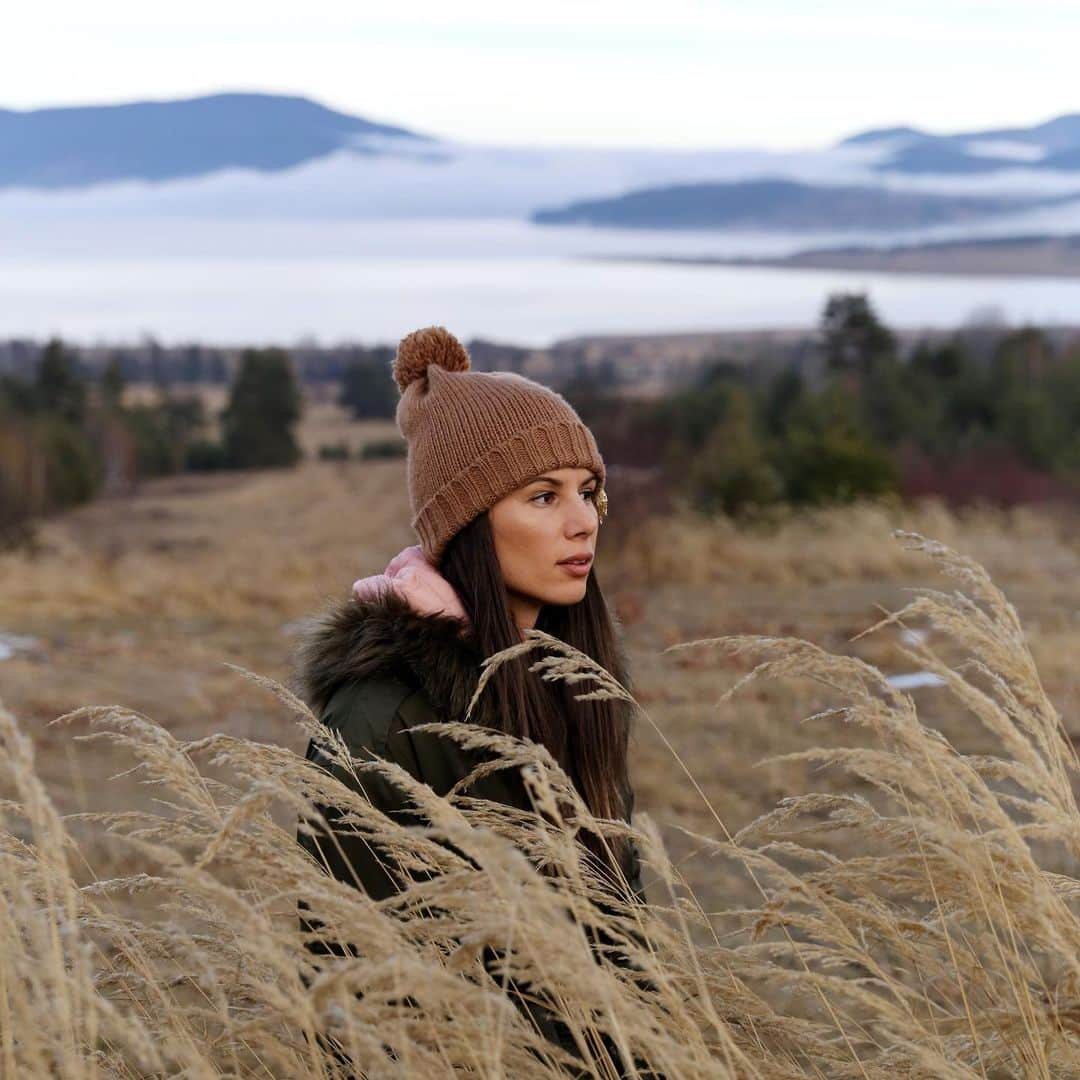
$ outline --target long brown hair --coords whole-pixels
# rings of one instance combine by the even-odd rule
[[[569,684],[563,680],[545,681],[527,667],[543,653],[536,652],[498,666],[482,693],[495,697],[493,711],[502,732],[543,744],[571,778],[588,809],[596,817],[629,819],[629,788],[627,756],[632,714],[628,702],[612,699],[576,701],[573,694],[588,692],[589,684]],[[521,641],[496,553],[489,517],[485,511],[454,535],[445,550],[438,570],[457,592],[471,622],[471,634],[486,657]],[[628,667],[612,614],[604,598],[594,567],[588,576],[584,599],[572,605],[544,604],[535,626],[582,652],[630,689]],[[583,828],[582,842],[607,863],[597,836]],[[621,844],[611,844],[613,849],[621,852]]]

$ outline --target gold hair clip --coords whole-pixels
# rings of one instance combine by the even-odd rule
[[[595,500],[598,513],[599,524],[602,524],[608,512],[608,497],[606,492],[602,487],[597,490]]]

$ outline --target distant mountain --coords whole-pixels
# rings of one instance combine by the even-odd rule
[[[1080,230],[1080,114],[1065,115],[1029,128],[999,128],[936,136],[912,125],[869,130],[821,149],[634,149],[489,145],[438,138],[330,109],[304,97],[254,93],[223,93],[182,100],[0,112],[0,223],[20,226],[27,244],[72,244],[74,222],[99,222],[105,230],[122,221],[421,220],[499,220],[518,223],[605,225],[620,229],[682,229],[678,243],[693,243],[693,230],[761,231],[792,238],[808,231],[883,238],[900,231],[960,234]],[[529,247],[537,241],[536,230],[507,231],[505,242]],[[419,231],[414,242],[422,246],[440,243],[440,231]]]
[[[936,135],[908,127],[877,129],[860,133],[838,142],[837,146],[882,147],[887,153],[873,166],[877,171],[916,174],[970,174],[989,173],[1020,166],[1038,170],[1080,171],[1080,114],[1067,114],[1028,128],[994,128],[943,135]]]
[[[873,129],[850,137],[841,141],[838,145],[857,145],[870,144],[900,139],[912,139],[930,137],[925,133],[911,127],[904,126],[882,129]]]
[[[329,109],[303,97],[250,93],[223,93],[184,100],[12,111],[0,109],[0,187],[69,188],[122,180],[164,181],[203,175],[236,167],[274,173],[345,148],[357,154],[379,154],[377,146],[363,144],[367,136],[418,141],[428,137],[400,128],[376,123]]]
[[[530,217],[537,224],[570,224],[629,228],[690,229],[752,228],[791,230],[916,228],[986,219],[1000,214],[1046,206],[1067,198],[1026,197],[1022,198],[984,197],[896,191],[866,186],[822,186],[772,178],[744,181],[671,185],[637,190],[611,198],[577,201],[561,208],[537,210]]]

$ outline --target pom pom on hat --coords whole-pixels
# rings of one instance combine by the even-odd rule
[[[400,392],[404,392],[411,383],[426,375],[428,367],[433,364],[451,372],[464,372],[470,369],[470,358],[465,348],[455,336],[442,326],[430,326],[411,332],[400,340],[393,366],[393,376]]]

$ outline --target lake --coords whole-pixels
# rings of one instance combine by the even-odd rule
[[[393,342],[414,328],[439,322],[463,338],[479,337],[536,346],[581,334],[674,332],[813,326],[830,291],[866,291],[885,322],[896,327],[951,327],[991,304],[1011,322],[1074,323],[1080,316],[1080,279],[983,277],[672,265],[594,260],[589,255],[677,255],[782,254],[801,246],[875,239],[847,234],[790,235],[547,228],[515,220],[299,221],[217,221],[168,218],[109,222],[74,220],[0,221],[0,337],[59,335],[86,343],[131,342],[148,333],[165,343],[199,341],[223,344],[293,343],[305,338],[328,344],[340,341]]]

